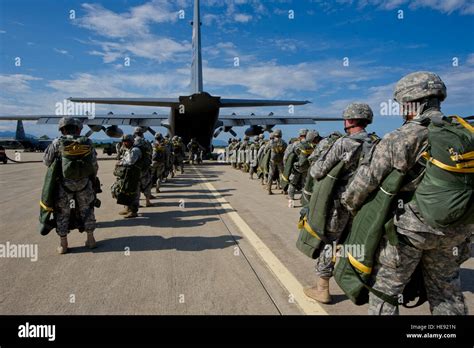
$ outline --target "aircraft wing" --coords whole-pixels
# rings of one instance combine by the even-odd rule
[[[279,100],[260,100],[254,99],[256,100],[248,99],[230,99],[220,98],[220,108],[231,107],[248,107],[271,106],[279,106],[300,105],[304,105],[310,103],[309,101]]]
[[[174,107],[180,104],[179,98],[76,98],[72,97],[68,99],[72,102],[91,103],[104,104],[127,105],[147,106],[170,107]]]
[[[101,125],[130,126],[141,126],[145,127],[156,126],[162,126],[164,122],[163,121],[168,119],[168,115],[148,114],[109,114],[105,115],[98,115],[88,117],[83,115],[27,115],[5,116],[0,116],[0,121],[11,120],[34,121],[36,120],[38,124],[57,124],[62,117],[75,117],[81,119],[84,125]]]
[[[272,126],[280,124],[284,125],[297,124],[310,124],[314,123],[318,121],[342,121],[342,118],[328,117],[300,116],[281,116],[275,115],[265,116],[247,115],[249,116],[231,115],[220,115],[218,120],[222,122],[222,126],[226,127],[243,126],[247,125],[252,126],[263,126],[267,125]]]

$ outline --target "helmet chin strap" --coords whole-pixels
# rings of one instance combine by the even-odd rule
[[[348,134],[350,133],[348,131],[351,129],[358,127],[357,125],[350,125],[352,126],[344,127],[345,132]]]

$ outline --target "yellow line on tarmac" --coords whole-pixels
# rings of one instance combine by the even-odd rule
[[[262,260],[292,297],[305,314],[318,315],[326,315],[328,314],[317,302],[310,299],[304,294],[302,285],[294,276],[273,253],[249,226],[232,207],[219,193],[212,184],[207,181],[197,168],[193,166],[196,171],[202,180],[202,182],[226,212],[222,214],[230,217],[230,218],[240,230],[247,240],[253,247]]]

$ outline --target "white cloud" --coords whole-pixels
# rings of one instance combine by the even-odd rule
[[[245,23],[249,22],[252,18],[252,16],[247,14],[246,14],[239,13],[234,15],[234,18],[236,22]]]
[[[54,48],[54,51],[61,54],[66,55],[68,55],[68,51],[67,50]]]
[[[30,82],[40,80],[42,79],[30,75],[22,74],[0,74],[0,89],[4,93],[22,93],[31,90]]]

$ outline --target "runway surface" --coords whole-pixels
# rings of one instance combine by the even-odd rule
[[[124,219],[116,213],[123,207],[117,205],[110,195],[110,187],[114,180],[112,173],[115,161],[99,161],[103,193],[99,195],[103,206],[96,210],[98,248],[91,251],[84,247],[85,236],[74,230],[69,236],[70,253],[61,256],[55,252],[60,239],[53,230],[48,236],[41,236],[37,231],[40,193],[46,168],[42,163],[29,163],[0,165],[0,244],[30,244],[38,246],[38,258],[35,262],[27,258],[0,258],[0,314],[285,314],[367,314],[367,306],[354,306],[344,295],[335,282],[331,280],[334,305],[322,305],[305,297],[301,287],[315,283],[314,261],[301,254],[296,248],[298,208],[288,208],[288,201],[280,194],[268,196],[257,180],[250,181],[247,174],[216,162],[208,162],[200,166],[186,166],[184,172],[165,184],[150,208],[141,208],[137,219]],[[470,311],[474,311],[474,262],[472,258],[462,266],[462,286]],[[426,304],[414,310],[401,309],[401,314],[430,314]],[[41,154],[24,153],[21,160],[40,160]]]

